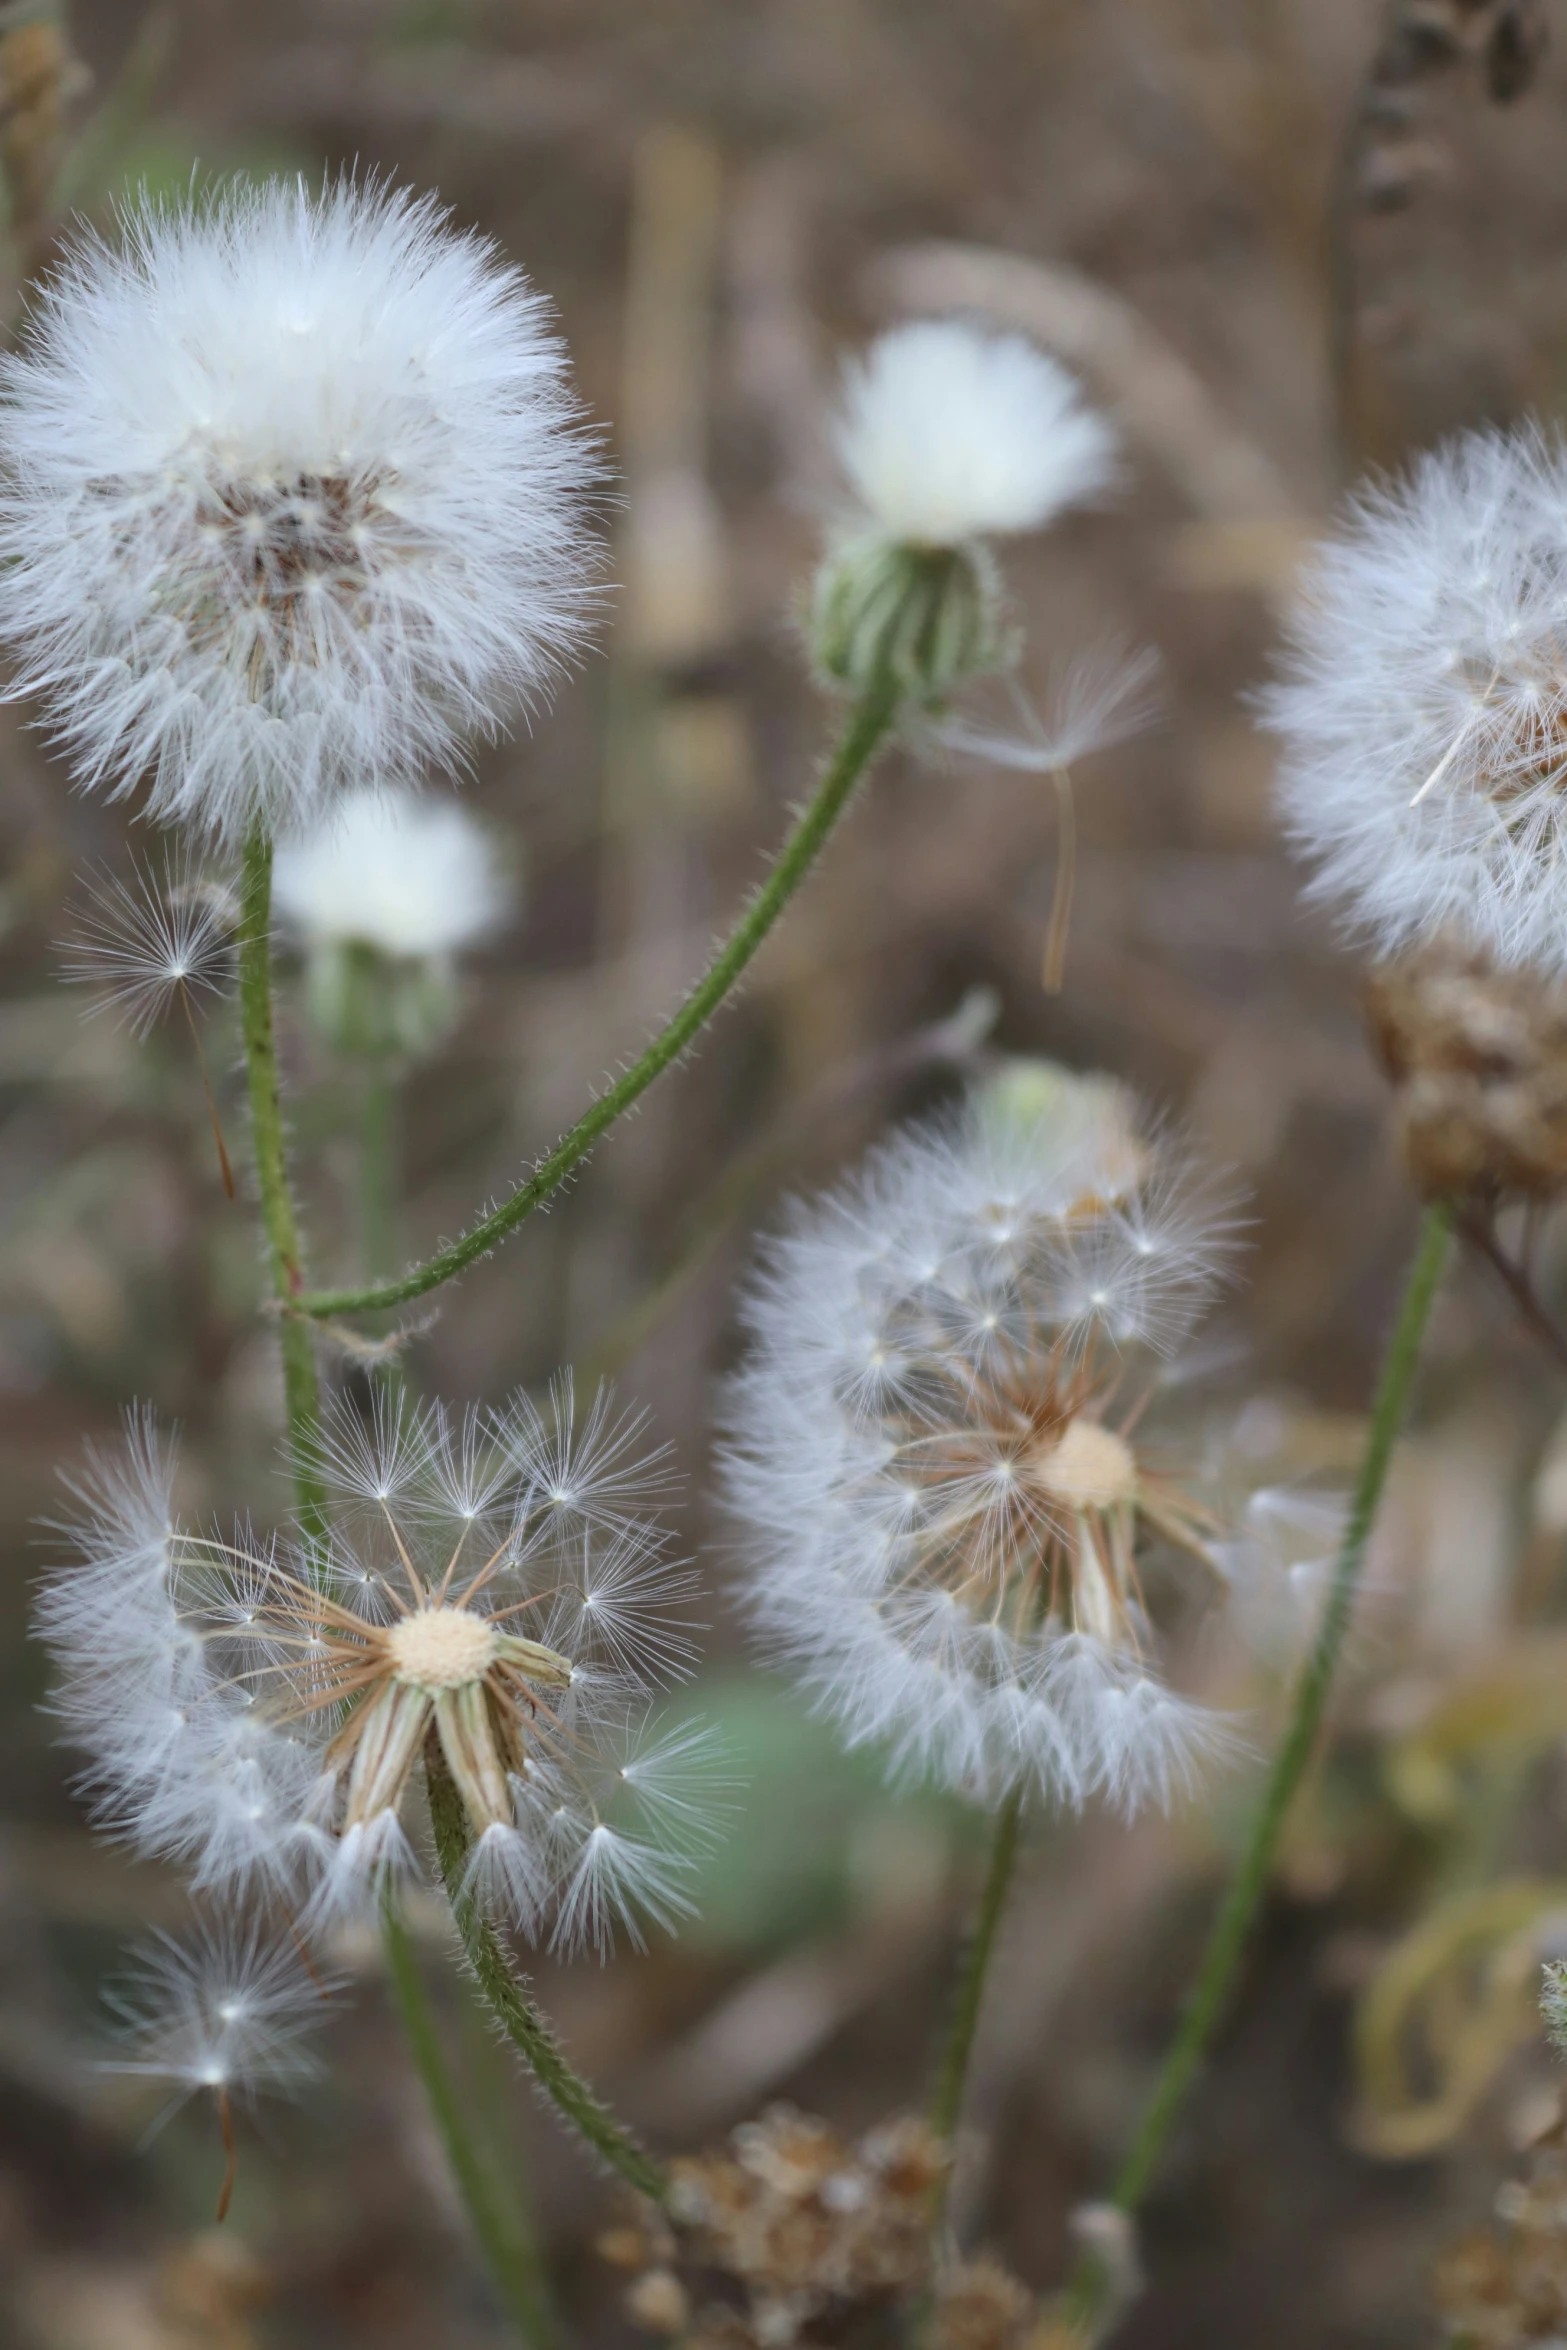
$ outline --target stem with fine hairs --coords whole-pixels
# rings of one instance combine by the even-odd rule
[[[814,864],[896,719],[900,697],[889,682],[855,702],[841,739],[816,789],[742,917],[671,1020],[526,1179],[459,1239],[398,1279],[349,1287],[293,1292],[290,1303],[293,1316],[322,1318],[387,1309],[428,1293],[455,1277],[496,1246],[557,1191],[602,1136],[692,1043],[731,993]]]
[[[516,1974],[492,1926],[480,1913],[468,1888],[470,1841],[461,1798],[437,1741],[432,1736],[425,1749],[425,1772],[436,1850],[445,1887],[476,1985],[491,2013],[518,2050],[541,2090],[590,2151],[634,2190],[661,2204],[667,2200],[670,2185],[662,2168],[570,2065],[551,2027]]]
[[[1314,1753],[1396,1443],[1404,1424],[1428,1319],[1448,1260],[1453,1234],[1452,1216],[1444,1206],[1428,1207],[1375,1394],[1356,1484],[1321,1624],[1298,1681],[1285,1735],[1265,1779],[1249,1833],[1217,1914],[1195,1982],[1112,2191],[1112,2203],[1129,2217],[1139,2209],[1225,2011],[1267,1887],[1285,1818]],[[1069,2286],[1070,2316],[1086,2331],[1102,2313],[1110,2280],[1102,2263],[1089,2256],[1081,2263]]]
[[[272,840],[259,824],[253,827],[243,850],[238,956],[240,1014],[249,1093],[254,1161],[271,1284],[276,1304],[288,1309],[303,1288],[302,1247],[290,1184],[275,1042],[271,964]],[[303,1527],[316,1537],[327,1530],[324,1482],[310,1460],[319,1423],[320,1399],[313,1333],[306,1321],[286,1309],[279,1317],[287,1421]]]
[[[382,1904],[382,1940],[394,1999],[460,2196],[492,2279],[521,2338],[533,2350],[546,2350],[556,2337],[543,2284],[525,2230],[505,2213],[503,2193],[493,2181],[465,2118],[462,2101],[451,2076],[412,1939],[400,1911],[395,1888],[388,1887]]]

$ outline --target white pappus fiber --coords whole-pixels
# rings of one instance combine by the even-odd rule
[[[1405,479],[1363,490],[1308,570],[1280,680],[1264,698],[1265,718],[1284,746],[1277,789],[1295,843],[1316,867],[1315,894],[1338,910],[1349,929],[1385,954],[1449,933],[1504,962],[1567,970],[1567,454],[1559,440],[1526,430],[1465,435],[1420,458]]]
[[[954,547],[974,539],[1036,530],[1062,509],[1097,495],[1112,477],[1115,443],[1109,424],[1083,403],[1073,377],[1019,334],[990,333],[958,321],[931,320],[894,328],[847,368],[834,438],[837,456],[864,521],[890,541],[927,547]]]
[[[274,862],[274,900],[284,920],[309,943],[363,943],[396,960],[445,956],[476,942],[504,920],[513,899],[512,879],[487,831],[456,802],[417,795],[408,790],[352,790],[308,833],[279,841]]]
[[[1170,1150],[1139,1135],[1122,1090],[1108,1081],[1024,1073],[974,1101],[959,1119],[898,1134],[839,1192],[801,1211],[773,1247],[744,1307],[752,1348],[730,1394],[726,1494],[746,1546],[742,1598],[756,1629],[852,1741],[885,1740],[896,1764],[994,1804],[1019,1785],[1069,1805],[1100,1795],[1126,1811],[1173,1800],[1227,1732],[1212,1713],[1173,1692],[1162,1677],[1149,1599],[1181,1562],[1216,1595],[1215,1522],[1151,1444],[1142,1405],[1223,1275],[1233,1229],[1222,1204]]]
[[[124,216],[116,243],[80,235],[38,298],[18,353],[0,363],[0,637],[16,658],[13,693],[37,697],[82,786],[125,792],[149,777],[148,810],[232,846],[255,820],[274,831],[310,818],[345,784],[405,781],[460,762],[465,735],[495,732],[515,707],[536,697],[583,636],[590,557],[581,499],[600,474],[543,301],[489,241],[455,229],[434,199],[342,179],[319,192],[277,179],[176,206],[144,198]]]

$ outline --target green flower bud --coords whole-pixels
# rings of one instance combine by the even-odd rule
[[[860,695],[891,683],[901,697],[924,704],[941,703],[963,680],[1004,666],[1012,651],[997,568],[985,547],[976,543],[947,547],[915,545],[866,534],[840,540],[825,556],[814,586],[810,626],[814,659],[823,677]]]

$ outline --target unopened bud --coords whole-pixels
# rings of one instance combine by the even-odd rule
[[[891,687],[901,698],[928,705],[939,703],[965,680],[1003,666],[1010,652],[997,570],[987,550],[979,544],[938,547],[899,542],[868,534],[843,539],[825,555],[813,591],[811,635],[814,658],[823,678],[861,694]]]

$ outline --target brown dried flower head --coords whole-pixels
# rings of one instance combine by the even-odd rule
[[[1567,2150],[1560,2125],[1534,2155],[1527,2177],[1506,2183],[1497,2195],[1498,2230],[1471,2235],[1454,2246],[1439,2263],[1434,2282],[1435,2299],[1450,2343],[1468,2350],[1526,2350],[1527,2345],[1558,2345],[1567,2334]]]
[[[1567,986],[1523,967],[1504,969],[1449,942],[1440,942],[1420,954],[1380,967],[1367,984],[1367,1017],[1372,1044],[1393,1084],[1400,1146],[1415,1185],[1424,1196],[1546,1200],[1567,1189]]]

